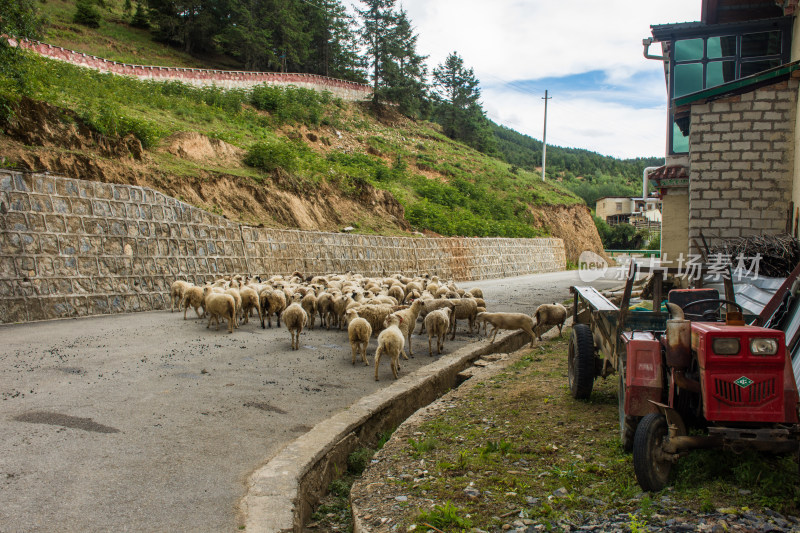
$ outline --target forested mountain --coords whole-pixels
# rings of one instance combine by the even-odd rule
[[[629,196],[641,195],[641,182],[644,168],[663,165],[664,159],[656,157],[627,159],[619,159],[583,149],[554,146],[547,145],[547,177],[559,180],[562,184],[582,198],[592,208],[597,199],[606,196]],[[542,142],[503,126],[492,123],[492,131],[497,140],[497,148],[507,162],[517,167],[532,171],[541,170],[542,160]]]

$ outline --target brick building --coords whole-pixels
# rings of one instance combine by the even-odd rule
[[[649,174],[663,200],[662,254],[667,262],[675,261],[679,256],[698,252],[701,233],[711,245],[725,238],[789,231],[797,234],[800,199],[800,159],[794,155],[798,140],[797,113],[800,66],[800,38],[796,13],[797,0],[702,0],[702,22],[650,26],[653,37],[645,40],[645,57],[663,61],[669,99],[666,165]],[[655,56],[648,48],[656,42],[661,44],[661,56]]]

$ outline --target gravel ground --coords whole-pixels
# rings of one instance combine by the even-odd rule
[[[0,395],[3,414],[0,421],[0,531],[231,531],[241,523],[237,508],[248,475],[290,441],[328,417],[392,381],[388,365],[381,369],[382,382],[374,382],[370,369],[351,365],[346,332],[316,330],[303,333],[300,351],[289,351],[289,334],[284,328],[263,330],[252,321],[234,333],[205,329],[205,321],[183,319],[179,313],[152,312],[72,320],[53,321],[0,327]],[[464,287],[481,286],[490,309],[532,312],[538,304],[568,299],[568,285],[580,283],[575,271],[460,284]],[[447,353],[476,339],[461,328],[455,341],[444,344]],[[401,374],[411,372],[429,362],[419,355],[402,365]],[[594,284],[603,288],[620,284],[616,280],[600,280]],[[421,354],[426,340],[414,335],[413,343]]]

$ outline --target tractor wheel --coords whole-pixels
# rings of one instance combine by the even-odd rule
[[[576,324],[572,330],[569,344],[568,357],[568,378],[570,391],[574,399],[588,399],[592,392],[594,377],[594,358],[595,358],[593,337],[590,327],[585,324]]]
[[[637,421],[637,417],[625,414],[625,367],[624,363],[620,365],[619,374],[618,402],[619,414],[619,421],[621,441],[623,449],[626,453],[630,453],[633,449],[633,444]]]
[[[672,464],[662,451],[662,443],[668,439],[668,430],[666,418],[659,413],[651,413],[642,418],[637,427],[634,438],[633,449],[633,459],[635,474],[638,482],[642,489],[648,491],[659,491],[667,485]]]

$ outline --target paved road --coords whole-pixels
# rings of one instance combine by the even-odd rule
[[[253,321],[233,334],[205,329],[205,321],[183,320],[180,313],[152,312],[0,327],[0,532],[66,531],[234,531],[240,523],[237,507],[248,475],[290,441],[359,398],[391,383],[388,363],[381,370],[382,382],[373,381],[372,368],[352,367],[346,332],[313,330],[302,334],[300,351],[289,351],[289,335],[285,328],[263,330]],[[536,305],[569,298],[567,287],[579,282],[575,271],[460,284],[482,287],[490,309],[532,312]],[[412,342],[419,355],[402,365],[401,375],[427,364],[426,339],[415,335]],[[455,341],[444,344],[447,353],[478,338],[461,330]],[[618,285],[618,281],[600,280],[594,285],[604,287]]]

